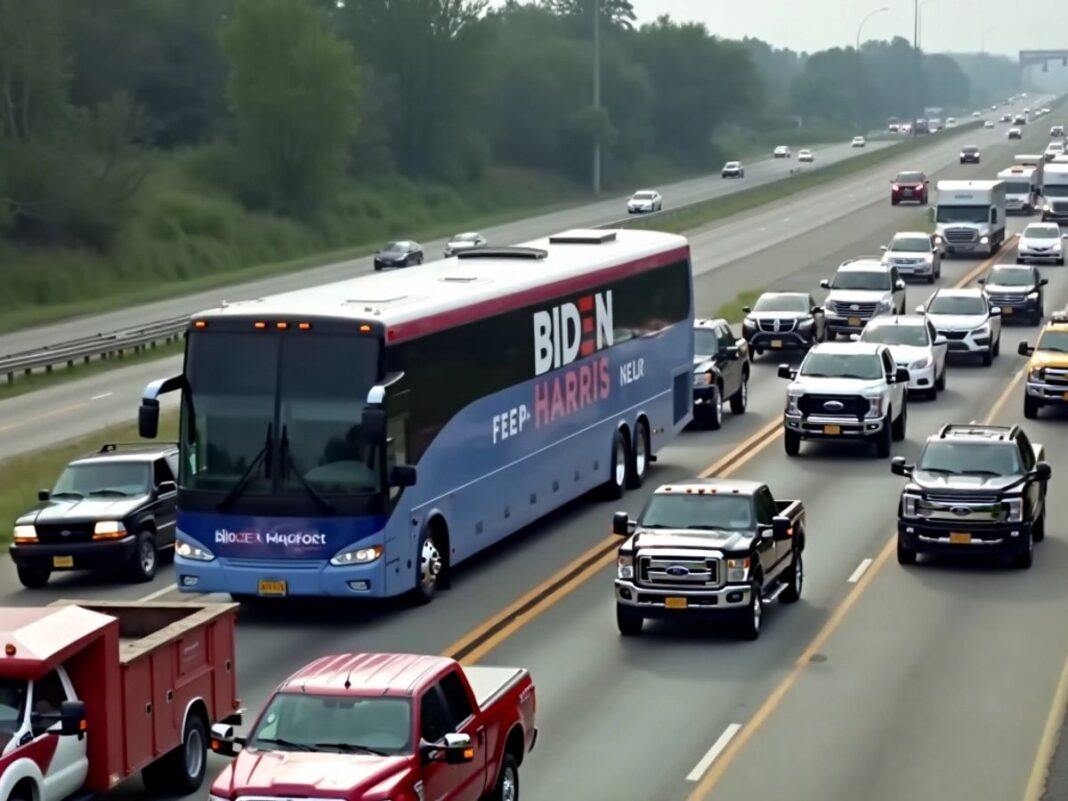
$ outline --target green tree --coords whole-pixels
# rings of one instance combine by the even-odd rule
[[[59,123],[66,109],[65,89],[68,79],[68,59],[64,51],[59,0],[0,0],[0,138],[25,141]]]
[[[306,0],[236,0],[233,20],[225,26],[222,36],[223,48],[232,68],[225,93],[236,124],[241,159],[255,182],[266,189],[266,202],[282,211],[307,217],[329,200],[347,166],[350,146],[358,124],[359,76],[350,46],[330,33],[321,14]]]
[[[632,29],[637,18],[632,0],[544,0],[546,6],[559,16],[583,22],[587,31],[592,21],[595,7],[599,7],[602,20],[607,22],[609,26],[626,30]]]

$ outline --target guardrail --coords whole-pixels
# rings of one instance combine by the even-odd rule
[[[95,358],[103,360],[124,356],[128,352],[138,353],[178,339],[188,324],[189,316],[181,316],[153,322],[143,326],[93,335],[49,346],[7,355],[0,357],[0,373],[5,376],[8,384],[12,384],[21,375],[29,375],[40,369],[51,373],[56,366],[74,367],[78,363],[88,364]]]

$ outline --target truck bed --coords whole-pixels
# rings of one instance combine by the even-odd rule
[[[527,672],[524,668],[471,666],[463,669],[480,709],[484,709],[523,677]]]

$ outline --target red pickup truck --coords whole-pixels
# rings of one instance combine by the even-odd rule
[[[328,798],[337,801],[517,801],[519,767],[536,742],[535,689],[528,671],[519,668],[463,667],[445,657],[399,654],[351,654],[322,657],[288,678],[274,692],[247,739],[236,739],[229,727],[215,727],[211,746],[216,752],[237,756],[212,785],[210,801]]]
[[[210,726],[216,721],[239,721],[234,668],[234,621],[236,605],[150,604],[109,602],[61,602],[42,608],[0,608],[0,800],[5,801],[60,801],[76,795],[80,798],[110,789],[139,770],[150,789],[180,794],[192,793],[203,783]]]

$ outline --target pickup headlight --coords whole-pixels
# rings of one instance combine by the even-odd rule
[[[215,556],[213,552],[205,546],[195,541],[191,540],[179,535],[176,539],[175,551],[176,555],[194,561],[198,561],[205,562],[214,560]]]
[[[1006,510],[1008,522],[1022,522],[1023,518],[1023,498],[1009,498],[1004,501],[1004,505]]]
[[[726,560],[726,581],[729,583],[743,583],[748,581],[748,577],[750,564],[750,560],[747,556],[746,558],[730,558]]]
[[[989,236],[984,236],[980,238],[980,243],[983,244],[989,244],[990,240]]]
[[[1027,297],[1028,300],[1036,300],[1039,298],[1039,294],[1037,291],[1033,291],[1028,294]]]
[[[693,382],[693,386],[697,387],[708,386],[712,385],[713,381],[713,374],[711,370],[705,371],[698,371],[694,373]]]
[[[792,414],[800,414],[799,405],[799,401],[802,396],[802,393],[796,392],[788,391],[787,398],[787,413]]]
[[[18,524],[14,526],[13,535],[13,540],[17,543],[26,543],[37,542],[37,538],[35,526],[31,524]]]
[[[878,307],[878,312],[890,312],[893,308],[893,303],[891,299],[884,299],[879,302]]]
[[[620,554],[617,558],[617,572],[618,578],[623,579],[630,580],[634,578],[634,558],[633,554]]]
[[[905,518],[915,518],[919,516],[917,512],[918,503],[921,499],[919,496],[907,493],[902,496],[902,513]]]
[[[931,363],[931,356],[925,356],[910,363],[909,368],[914,370],[923,369],[929,367]]]
[[[359,544],[346,547],[334,555],[330,561],[331,565],[338,566],[345,566],[369,564],[380,558],[384,552],[384,547],[380,545],[368,545]]]
[[[867,414],[867,418],[881,418],[883,414],[883,397],[880,395],[879,395],[866,398],[871,405]]]
[[[120,539],[126,536],[127,532],[126,528],[121,521],[99,521],[95,524],[92,539],[99,540]]]

